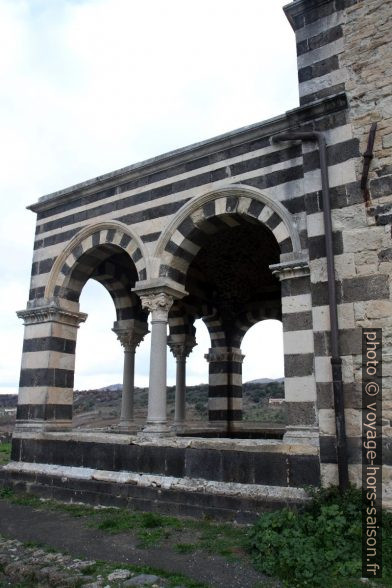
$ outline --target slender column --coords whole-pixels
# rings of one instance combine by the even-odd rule
[[[169,337],[169,346],[176,360],[176,379],[175,402],[175,407],[174,426],[177,431],[184,429],[186,408],[186,360],[196,343],[195,337],[189,336],[184,340],[180,341],[176,341],[174,337]]]
[[[140,295],[143,308],[150,310],[152,319],[151,336],[150,369],[149,380],[148,409],[147,424],[142,433],[148,433],[160,435],[170,434],[170,431],[167,425],[166,387],[167,371],[167,334],[168,314],[173,302],[173,297],[163,292]]]
[[[119,428],[129,429],[133,424],[134,418],[134,371],[136,347],[140,344],[148,330],[146,324],[142,323],[129,329],[123,329],[114,327],[113,330],[117,335],[117,337],[124,349],[123,385],[122,396],[120,421]]]

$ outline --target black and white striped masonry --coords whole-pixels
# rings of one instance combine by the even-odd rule
[[[40,198],[31,208],[37,217],[28,307],[19,313],[25,324],[16,439],[23,439],[25,455],[29,455],[27,437],[72,426],[72,393],[77,327],[87,318],[79,309],[79,296],[88,279],[99,280],[112,296],[120,327],[145,324],[148,310],[152,315],[155,360],[162,370],[150,384],[149,422],[146,430],[167,434],[167,419],[162,401],[165,364],[165,328],[169,325],[172,351],[194,339],[194,320],[203,318],[212,340],[206,358],[209,365],[209,423],[226,431],[242,427],[242,339],[252,325],[267,318],[282,320],[284,337],[285,395],[289,423],[279,450],[289,464],[292,448],[302,446],[301,459],[295,462],[294,477],[281,474],[279,484],[296,484],[337,482],[326,259],[318,148],[315,143],[273,143],[274,134],[292,131],[315,131],[325,134],[330,189],[339,330],[339,351],[342,361],[350,479],[357,482],[360,469],[360,381],[361,327],[372,325],[383,328],[386,340],[390,341],[392,247],[387,215],[381,223],[379,211],[389,210],[392,198],[392,172],[387,160],[389,144],[392,148],[392,128],[386,133],[391,115],[379,102],[367,103],[369,91],[361,91],[363,66],[359,53],[372,42],[363,22],[370,19],[379,32],[392,15],[392,0],[379,4],[380,16],[363,0],[295,0],[284,9],[296,35],[300,106],[278,116],[116,171]],[[370,197],[378,204],[368,215],[360,188],[363,146],[376,111],[381,135],[375,142],[376,155],[369,174]],[[370,72],[375,88],[385,83],[378,73],[377,53],[372,53]],[[307,451],[317,456],[317,472],[306,473]],[[385,475],[391,481],[392,456],[388,448],[384,451]],[[377,46],[387,60],[391,51],[378,32]],[[391,375],[386,368],[386,390],[392,390]],[[386,438],[390,435],[390,420],[385,424]],[[353,79],[361,88],[354,94]]]

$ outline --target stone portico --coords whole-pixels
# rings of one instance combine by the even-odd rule
[[[357,48],[371,45],[364,19],[377,30],[391,17],[392,3],[375,0],[379,10],[370,10],[365,0],[295,0],[284,9],[296,35],[300,105],[282,115],[116,171],[40,198],[31,208],[37,215],[31,283],[27,308],[17,313],[25,324],[19,398],[11,464],[2,473],[1,478],[38,488],[50,495],[112,503],[124,502],[135,508],[160,508],[179,513],[186,503],[194,515],[213,511],[224,518],[247,516],[263,508],[304,500],[303,486],[337,483],[340,469],[334,391],[341,361],[342,406],[349,480],[361,483],[361,327],[382,327],[384,347],[383,477],[384,504],[392,504],[391,419],[391,215],[391,143],[390,72],[384,65],[391,50],[386,30],[377,45],[384,57]],[[117,314],[113,330],[124,350],[123,392],[120,421],[115,431],[72,431],[73,382],[77,331],[87,317],[79,307],[79,297],[87,280],[98,280],[110,293]],[[242,339],[250,327],[270,317],[282,321],[284,337],[285,401],[289,421],[282,439],[242,439]],[[196,343],[194,321],[202,318],[212,341],[205,355],[209,371],[208,421],[205,425],[206,438],[187,436],[186,413],[186,360]],[[147,421],[139,432],[133,422],[134,357],[138,346],[148,331],[148,314],[151,318],[151,346]],[[331,362],[331,294],[328,284],[323,167],[324,154],[332,228],[332,243],[340,360]],[[177,360],[174,422],[168,422],[166,404],[166,365],[168,348]],[[374,153],[364,192],[363,153],[372,121],[378,122]],[[380,92],[375,96],[367,82],[371,75]],[[276,140],[293,132],[306,138]],[[315,138],[321,136],[326,142],[325,155]]]

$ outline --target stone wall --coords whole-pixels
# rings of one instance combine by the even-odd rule
[[[383,429],[385,462],[384,473],[384,483],[390,483],[392,476],[392,468],[387,465],[391,450],[392,431],[391,427],[392,409],[392,247],[391,231],[392,209],[392,31],[391,26],[392,0],[372,0],[372,2],[359,2],[347,8],[346,21],[343,28],[345,41],[345,47],[340,62],[347,70],[346,92],[348,97],[353,134],[359,140],[361,154],[366,151],[369,132],[372,123],[377,123],[373,159],[370,166],[369,179],[370,206],[364,215],[362,210],[362,224],[357,227],[347,227],[344,236],[344,248],[353,253],[356,275],[366,276],[373,282],[383,280],[383,289],[389,288],[389,294],[380,299],[354,303],[354,318],[356,327],[383,327]],[[361,376],[360,356],[353,356],[354,381],[359,384]],[[364,159],[358,158],[356,162],[357,179],[361,178]],[[349,425],[356,430],[360,427],[360,419],[354,414]],[[387,493],[386,499],[391,501],[392,493]]]
[[[392,13],[392,0],[297,0],[284,8],[296,34],[300,104],[313,104],[326,97],[345,93],[348,105],[347,125],[338,129],[315,129],[324,131],[327,142],[335,257],[335,268],[340,336],[340,353],[342,357],[346,424],[351,481],[360,483],[361,467],[361,420],[362,398],[361,327],[383,327],[383,431],[384,483],[391,480],[392,355],[392,314],[391,285],[392,251],[391,228],[392,212],[392,35],[390,24]],[[331,378],[328,306],[323,299],[327,280],[326,263],[321,242],[315,247],[309,241],[309,248],[314,340],[314,355],[320,437],[320,456],[323,484],[337,483],[337,468],[334,448],[335,428]],[[324,239],[323,207],[315,201],[307,209],[307,228],[309,239]],[[378,124],[368,182],[370,205],[366,204],[367,196],[361,186],[364,160],[371,124]],[[315,177],[306,169],[306,160],[312,148],[304,142],[304,179],[308,202],[314,197]],[[346,154],[337,165],[331,144],[337,142],[337,133],[341,147]],[[384,502],[391,500],[392,494],[385,483]]]

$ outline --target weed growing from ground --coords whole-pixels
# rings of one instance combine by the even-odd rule
[[[361,553],[362,547],[362,499],[361,490],[351,487],[343,496],[336,487],[311,491],[313,500],[299,512],[287,508],[262,515],[249,533],[249,545],[255,566],[263,572],[281,579],[289,587],[329,588],[363,586],[360,580],[362,569]],[[383,552],[384,578],[379,583],[384,586],[392,586],[392,514],[384,512],[383,517]]]

